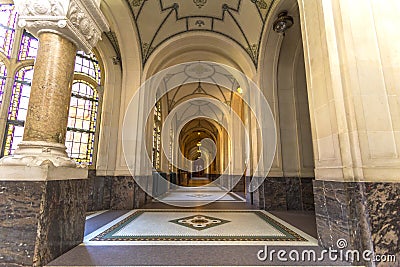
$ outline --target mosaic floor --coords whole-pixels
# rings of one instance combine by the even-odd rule
[[[217,200],[221,202],[246,202],[246,200],[240,196],[230,191],[227,195],[225,190],[217,186],[209,185],[210,186],[192,187],[183,187],[173,190],[169,192],[164,196],[159,199],[161,202],[165,201],[169,203],[192,202],[200,203],[202,202],[207,203],[214,200]]]
[[[318,244],[314,238],[265,211],[253,210],[152,210],[134,210],[127,213],[94,232],[86,236],[83,245],[164,245],[172,244],[177,245],[203,245],[207,244],[220,245],[235,245],[244,244],[249,245],[264,244],[285,245],[289,244],[293,246],[302,245],[314,246]]]

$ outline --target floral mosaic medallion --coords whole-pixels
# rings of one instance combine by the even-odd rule
[[[212,227],[219,226],[226,223],[229,223],[230,221],[203,215],[193,215],[195,216],[191,216],[183,218],[173,220],[169,221],[169,222],[177,224],[186,227],[197,230],[201,230],[208,229]]]

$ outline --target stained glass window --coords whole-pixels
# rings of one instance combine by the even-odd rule
[[[67,136],[66,135],[66,141],[67,151],[70,157],[75,159],[77,162],[91,164],[93,160],[94,138],[95,138],[96,120],[98,107],[98,100],[99,100],[97,91],[93,86],[93,85],[87,82],[78,80],[74,82],[72,89],[72,95],[70,105]]]
[[[28,32],[24,31],[22,37],[21,43],[18,55],[18,59],[20,60],[35,59],[37,55],[38,45],[38,40]]]
[[[87,54],[83,52],[78,52],[76,56],[75,73],[75,80],[73,84],[70,106],[69,118],[66,139],[67,153],[78,162],[83,163],[92,164],[93,160],[94,146],[97,114],[99,102],[99,98],[97,89],[101,82],[101,71],[99,63],[96,57],[93,53]],[[33,72],[33,66],[24,67],[16,73],[14,80],[13,88],[6,88],[6,82],[7,70],[4,63],[0,61],[0,104],[1,104],[5,90],[9,91],[11,94],[9,105],[8,115],[5,134],[0,155],[5,156],[13,154],[17,146],[22,140],[31,88],[31,83]],[[38,40],[25,30],[15,29],[16,26],[17,14],[14,9],[14,5],[6,4],[0,4],[0,53],[4,55],[5,60],[11,57],[13,45],[18,48],[17,61],[10,60],[11,69],[18,68],[21,64],[25,66],[32,63],[28,60],[36,59],[38,48]],[[15,44],[15,40],[21,40],[19,44]]]
[[[80,73],[88,76],[92,78],[99,84],[100,84],[101,80],[101,73],[98,61],[93,53],[92,53],[88,55],[83,52],[78,52],[77,55],[75,63],[75,73]]]
[[[17,16],[17,14],[14,9],[14,5],[9,5],[4,4],[0,5],[0,51],[4,54],[10,59],[12,47],[15,36],[15,31]]]
[[[7,74],[7,70],[5,65],[1,60],[0,62],[0,105],[1,107],[4,91],[5,91],[5,87]]]
[[[11,99],[6,127],[6,137],[4,143],[4,147],[3,152],[4,156],[10,155],[14,152],[18,145],[22,140],[24,129],[24,125],[27,113],[28,106],[31,88],[31,84],[33,73],[33,66],[28,66],[18,71],[16,75],[14,80],[13,91]]]
[[[161,111],[161,104],[159,100],[155,105],[154,110],[154,117],[153,138],[153,167],[157,170],[159,170],[161,166]]]

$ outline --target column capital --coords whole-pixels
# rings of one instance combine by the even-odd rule
[[[14,0],[19,15],[18,26],[26,29],[36,36],[43,32],[49,32],[57,34],[66,38],[75,44],[79,50],[89,53],[101,38],[102,32],[110,30],[108,24],[99,7],[98,1],[94,0]]]

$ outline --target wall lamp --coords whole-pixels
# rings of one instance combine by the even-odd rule
[[[285,33],[294,23],[293,17],[289,16],[287,11],[283,11],[279,13],[278,18],[274,21],[273,26],[273,30],[278,33],[283,33],[281,34],[285,35]]]

